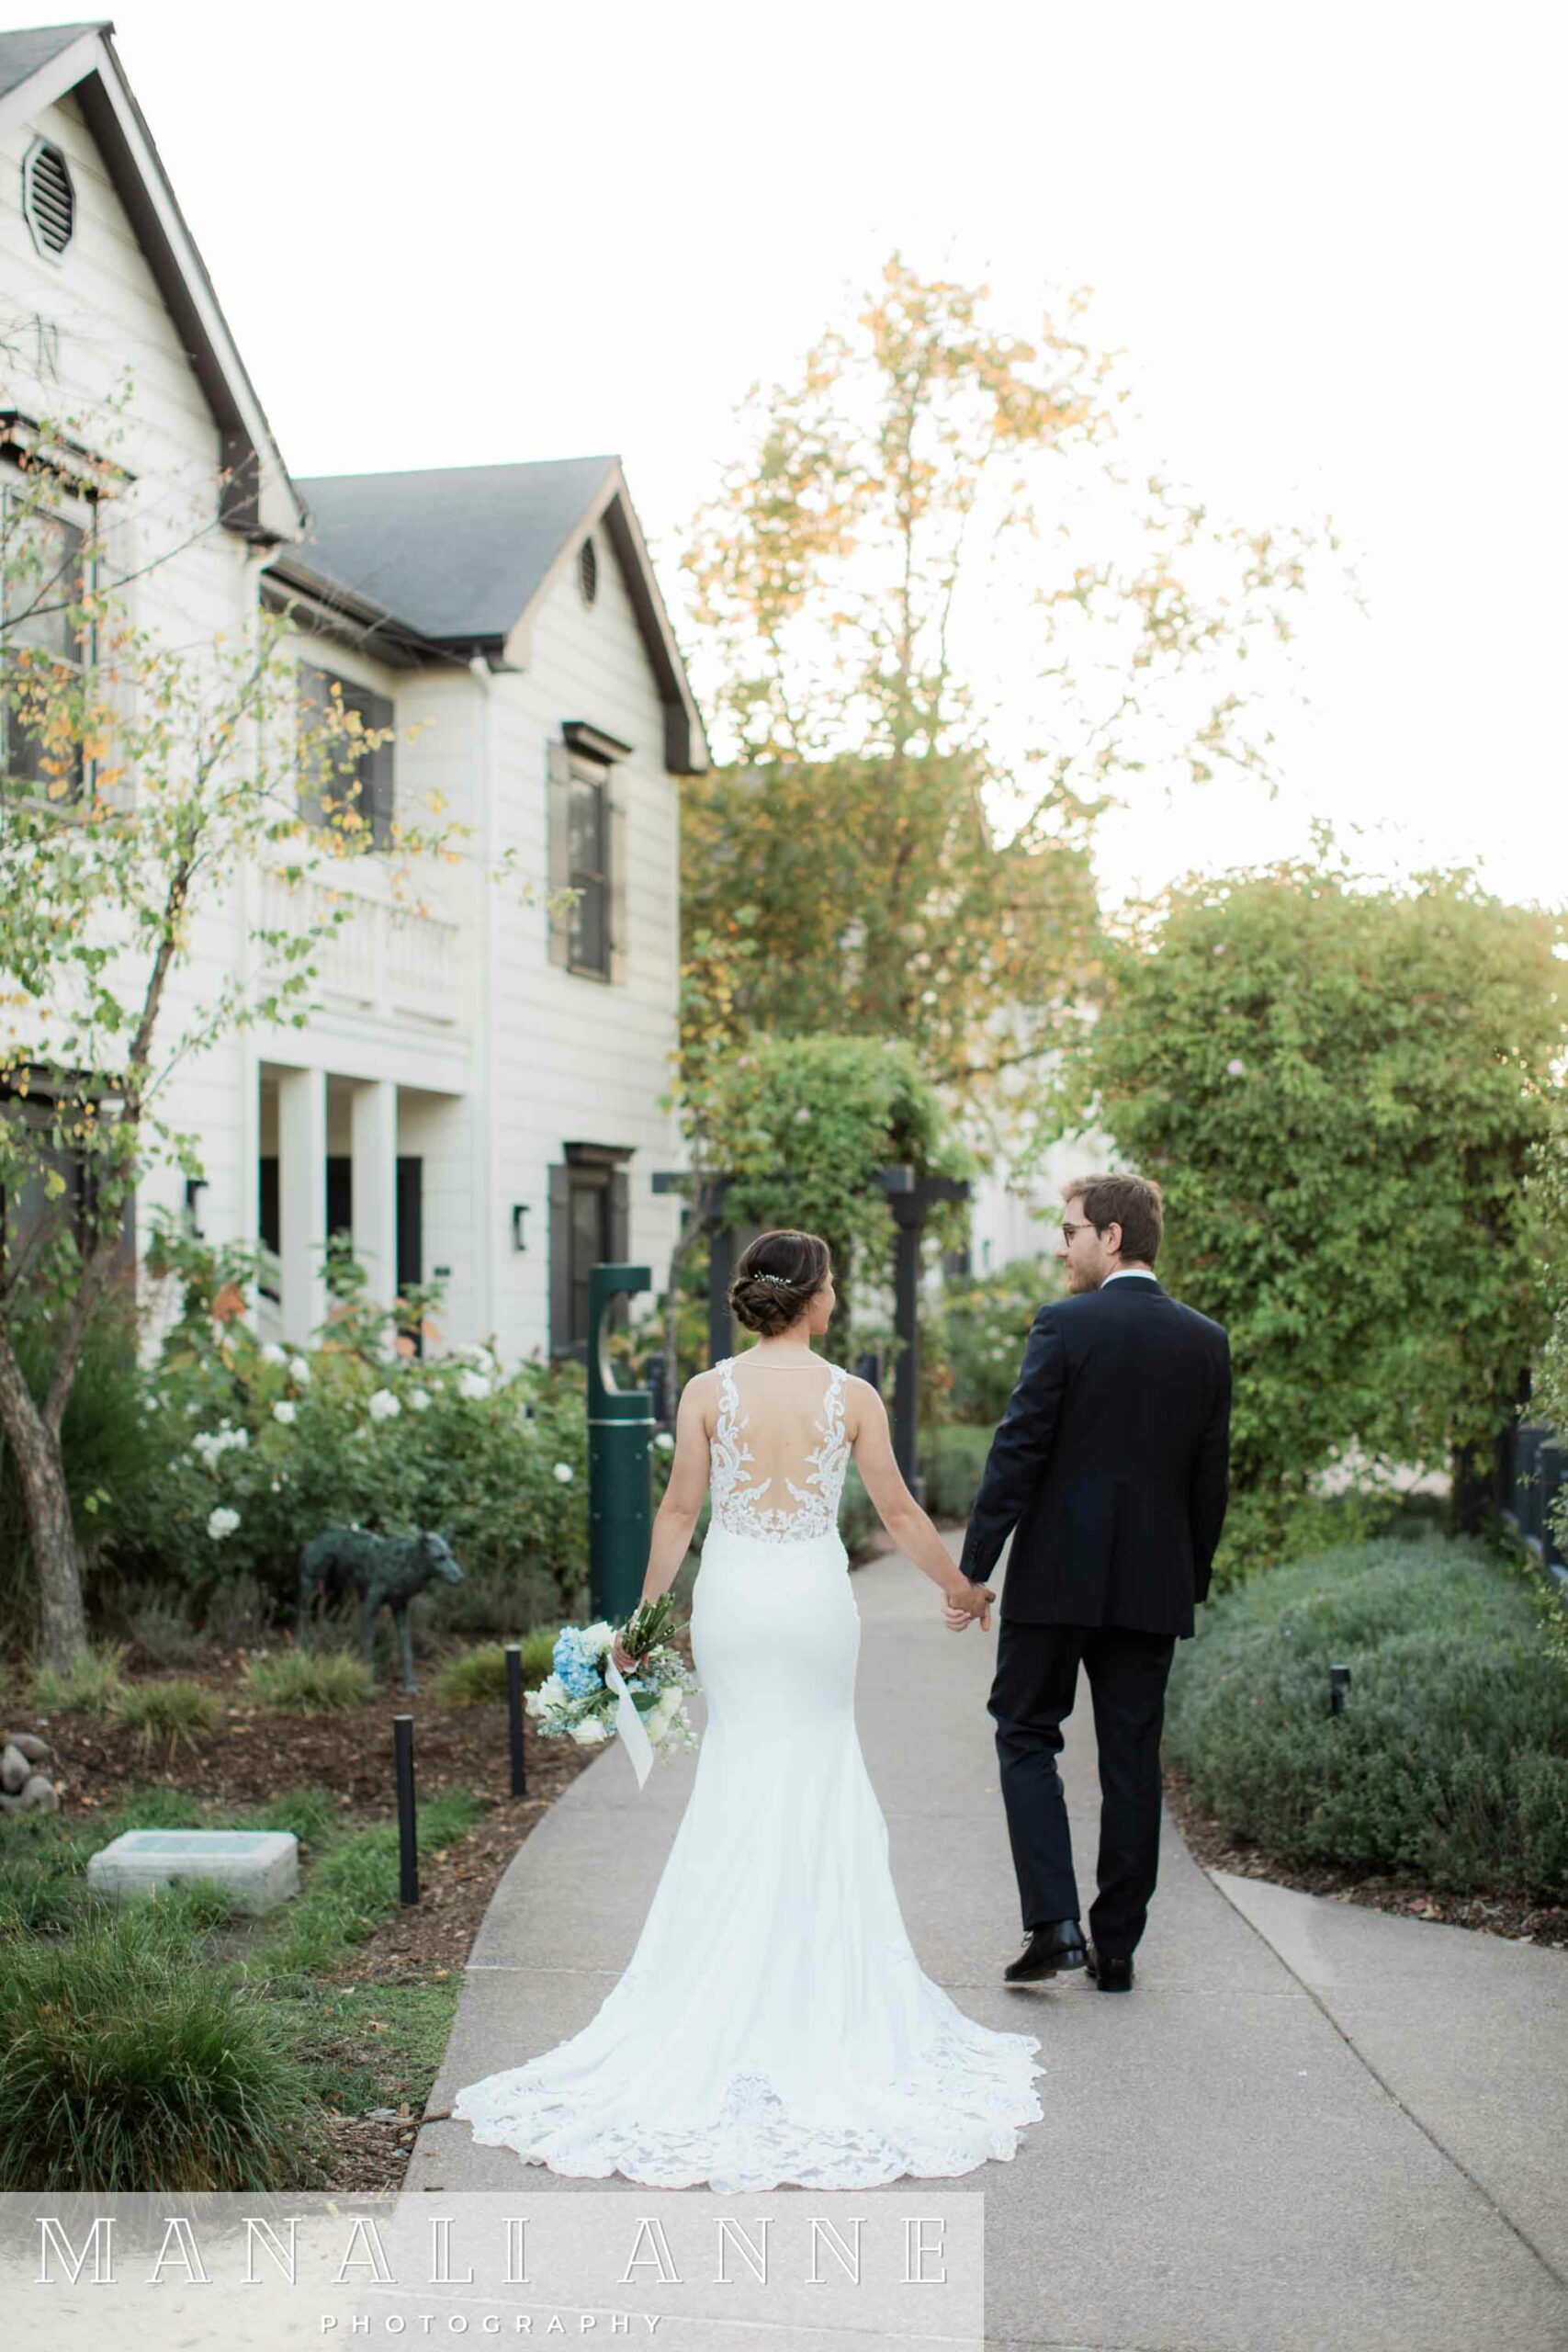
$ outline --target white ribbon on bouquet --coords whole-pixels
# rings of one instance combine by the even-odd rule
[[[616,1698],[615,1728],[635,1770],[639,1790],[643,1787],[653,1764],[653,1752],[649,1737],[622,1674],[612,1657],[606,1653],[604,1661],[605,1682]]]

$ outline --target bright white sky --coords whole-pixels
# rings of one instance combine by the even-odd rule
[[[1024,331],[1049,283],[1092,285],[1098,337],[1129,351],[1142,414],[1172,466],[1220,507],[1267,521],[1328,510],[1357,553],[1368,616],[1326,593],[1305,650],[1314,716],[1289,729],[1289,788],[1271,805],[1250,782],[1145,801],[1101,832],[1100,866],[1111,892],[1297,846],[1314,813],[1377,829],[1364,854],[1383,867],[1474,858],[1508,897],[1568,899],[1568,810],[1562,722],[1568,500],[1562,445],[1563,41],[1547,8],[1498,0],[1488,10],[1393,0],[1060,7],[1055,1],[795,0],[785,9],[739,0],[398,7],[280,0],[260,13],[177,0],[122,0],[118,48],[289,464],[299,475],[619,451],[675,601],[671,550],[734,441],[733,407],[753,379],[790,375],[807,345],[897,244],[915,267],[991,282],[998,322]]]

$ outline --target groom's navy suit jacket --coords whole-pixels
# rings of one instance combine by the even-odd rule
[[[1227,1335],[1222,1327],[1170,1297],[1153,1275],[1128,1275],[1041,1307],[1031,1329],[1017,1385],[994,1438],[964,1541],[960,1566],[972,1581],[986,1581],[1010,1531],[1013,1540],[1001,1601],[1002,1616],[1021,1623],[1124,1627],[1183,1636],[1194,1633],[1194,1601],[1205,1598],[1227,1503],[1231,1372]]]

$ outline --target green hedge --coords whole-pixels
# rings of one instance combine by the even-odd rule
[[[1543,1903],[1568,1897],[1568,1680],[1544,1648],[1527,1581],[1480,1544],[1424,1537],[1353,1544],[1277,1566],[1201,1610],[1199,1636],[1178,1647],[1167,1712],[1166,1750],[1190,1773],[1198,1798],[1226,1827],[1290,1863],[1325,1862],[1416,1877],[1451,1892],[1518,1892]],[[1351,1667],[1349,1702],[1337,1717],[1329,1713],[1329,1665]]]
[[[971,1512],[995,1431],[994,1425],[953,1424],[942,1425],[926,1433],[921,1456],[921,1470],[925,1484],[925,1507],[934,1518],[964,1520]]]

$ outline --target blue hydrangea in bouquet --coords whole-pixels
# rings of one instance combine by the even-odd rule
[[[525,1709],[542,1736],[568,1736],[581,1745],[595,1745],[615,1736],[623,1697],[608,1679],[612,1673],[635,1709],[655,1759],[697,1745],[684,1694],[698,1684],[670,1636],[674,1611],[673,1597],[666,1593],[654,1602],[643,1602],[619,1634],[625,1652],[638,1662],[636,1673],[622,1677],[610,1657],[618,1630],[604,1620],[584,1627],[564,1626],[554,1644],[552,1673],[526,1697]]]

